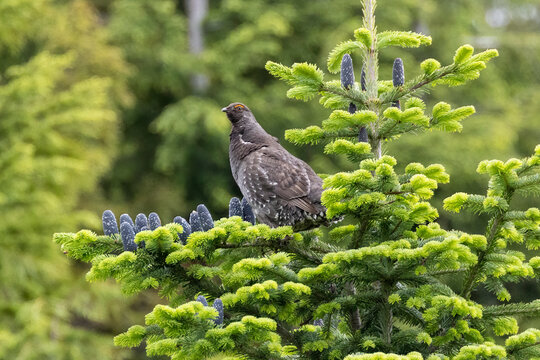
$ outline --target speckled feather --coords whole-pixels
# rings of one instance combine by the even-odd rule
[[[306,163],[292,155],[259,125],[251,112],[245,105],[234,103],[224,109],[232,124],[229,153],[232,173],[235,180],[245,198],[251,206],[258,221],[273,227],[291,225],[296,230],[305,230],[326,222],[325,215],[325,209],[320,200],[322,191],[322,180]]]

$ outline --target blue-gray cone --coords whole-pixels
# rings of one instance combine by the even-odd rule
[[[236,198],[238,197],[234,197],[230,199],[229,206],[229,217],[235,216],[239,216],[242,217],[243,215],[242,205],[240,199]]]
[[[123,244],[124,251],[129,251],[133,252],[137,250],[137,245],[134,241],[135,235],[135,233],[133,228],[129,223],[126,222],[122,223],[120,228],[121,236]]]
[[[196,301],[200,302],[201,303],[205,306],[208,306],[208,303],[206,299],[203,295],[200,295],[198,296]]]
[[[173,220],[175,223],[180,224],[183,228],[183,232],[178,234],[180,242],[185,245],[188,237],[191,234],[192,230],[190,224],[184,218],[180,216],[176,216]]]
[[[250,205],[244,197],[242,200],[242,207],[243,213],[242,217],[244,221],[250,222],[251,224],[255,225],[255,216],[252,209]]]
[[[139,241],[138,247],[141,248],[145,248],[145,243],[146,242],[142,241],[140,243]],[[147,226],[143,226],[145,227],[141,228],[141,231],[146,231],[150,230]]]
[[[315,321],[314,319],[313,325],[317,326],[321,326],[321,328],[324,324],[323,320],[321,319],[316,319]]]
[[[196,211],[191,211],[189,222],[191,227],[192,232],[199,231],[203,231],[203,230],[199,215]]]
[[[135,227],[135,225],[133,221],[129,215],[127,214],[122,214],[120,217],[120,224],[125,223],[123,222],[128,222],[134,229]]]
[[[396,58],[393,65],[393,86],[396,87],[404,85],[404,68],[403,63],[401,58]]]
[[[203,204],[199,204],[197,207],[197,211],[203,230],[206,231],[212,229],[214,226],[214,222],[210,213],[206,206]]]
[[[347,90],[352,88],[354,84],[355,79],[352,60],[351,56],[349,54],[345,54],[342,59],[341,66],[341,70],[340,74],[341,84]]]
[[[157,213],[153,212],[151,212],[148,217],[148,224],[151,230],[154,230],[161,226],[161,221]]]
[[[142,213],[140,213],[136,216],[135,223],[135,230],[137,233],[141,231],[143,227],[148,227],[148,221],[146,215]]]
[[[358,132],[358,141],[361,142],[368,142],[367,131],[365,126],[362,126]],[[360,86],[362,89],[362,91],[366,91],[366,67],[362,65],[362,71],[360,74]],[[350,104],[349,107],[349,113],[354,114],[356,111],[356,107],[354,104]],[[354,106],[354,108],[351,107]]]
[[[365,69],[365,65],[363,65],[361,72],[361,79],[360,84],[361,82],[361,89],[362,91],[366,91],[366,78]]]
[[[108,236],[119,233],[118,226],[114,213],[110,210],[105,210],[102,215],[102,221],[104,234]]]
[[[404,75],[404,66],[401,58],[396,58],[393,65],[393,86],[396,87],[404,85],[405,78]],[[392,106],[400,108],[400,104],[399,100],[397,100],[392,103]]]
[[[216,298],[213,304],[213,306],[218,312],[218,317],[214,319],[214,321],[216,325],[220,325],[223,324],[224,314],[223,302],[222,301],[220,298]]]
[[[358,141],[361,142],[368,142],[368,136],[367,132],[366,127],[361,127],[360,132],[359,130]]]

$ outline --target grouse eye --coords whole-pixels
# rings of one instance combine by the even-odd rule
[[[238,110],[236,111],[242,110],[246,107],[245,106],[241,104],[234,105],[234,110]]]

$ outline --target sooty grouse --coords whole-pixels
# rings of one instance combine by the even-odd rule
[[[229,152],[230,163],[233,176],[242,193],[252,207],[258,221],[273,227],[291,225],[295,231],[306,230],[327,222],[325,216],[326,208],[321,204],[322,180],[305,162],[293,156],[279,144],[276,138],[268,134],[258,123],[248,107],[240,103],[233,103],[222,109],[232,124]]]

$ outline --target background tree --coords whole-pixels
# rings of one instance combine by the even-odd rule
[[[109,45],[106,34],[91,6],[81,0],[62,5],[47,1],[3,1],[0,5],[0,73],[2,78],[0,88],[0,206],[3,219],[0,223],[0,291],[2,295],[0,301],[0,357],[18,359],[67,359],[112,358],[125,353],[112,348],[109,336],[123,329],[121,323],[131,320],[130,301],[123,299],[117,289],[107,284],[91,289],[72,271],[76,270],[57,250],[46,234],[59,227],[75,229],[79,225],[94,226],[98,218],[82,206],[90,196],[95,197],[99,177],[109,170],[117,141],[119,123],[117,105],[129,102],[129,95],[123,81],[128,69],[118,49]]]

